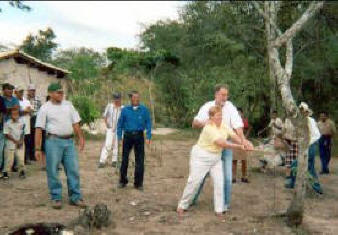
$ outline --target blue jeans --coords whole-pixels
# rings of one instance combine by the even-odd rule
[[[226,150],[222,151],[222,165],[224,173],[224,194],[225,198],[224,202],[225,202],[226,209],[229,209],[231,200],[232,182],[232,165],[233,157],[232,150]],[[197,201],[203,187],[205,180],[208,175],[208,173],[204,178],[192,202],[192,205],[196,204]]]
[[[4,164],[4,149],[5,141],[5,137],[2,130],[0,132],[0,172],[2,171]]]
[[[316,173],[315,166],[315,156],[317,151],[318,145],[318,141],[317,141],[311,145],[310,146],[308,152],[308,170],[311,175],[315,178],[318,179],[318,177]]]
[[[319,140],[319,145],[320,157],[322,165],[322,172],[327,173],[329,173],[329,164],[331,157],[331,136],[328,136],[322,135]]]
[[[63,139],[51,137],[46,139],[45,145],[46,149],[46,166],[48,186],[52,201],[53,200],[62,200],[62,184],[59,178],[58,171],[58,167],[61,162],[64,167],[65,173],[67,177],[68,195],[70,201],[75,202],[80,199],[82,199],[80,188],[79,168],[78,159],[77,153],[72,139]]]

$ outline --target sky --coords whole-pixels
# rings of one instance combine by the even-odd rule
[[[0,14],[0,45],[6,45],[12,47],[21,43],[29,33],[36,34],[41,29],[52,28],[57,37],[55,41],[59,44],[59,48],[66,49],[72,47],[86,47],[101,51],[110,46],[126,48],[137,48],[139,45],[139,40],[137,36],[142,30],[144,25],[154,24],[157,20],[178,19],[178,9],[185,4],[183,1],[26,1],[24,3],[33,9],[29,12],[23,11],[9,6],[8,2],[0,1],[0,7],[2,11]]]

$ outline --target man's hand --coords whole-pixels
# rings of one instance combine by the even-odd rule
[[[150,139],[146,139],[146,144],[149,145],[151,144],[151,140]]]
[[[245,150],[251,151],[254,150],[254,146],[253,145],[249,140],[245,139],[242,141],[242,143],[244,146]]]
[[[17,147],[17,148],[21,148],[23,144],[23,140],[22,139],[15,142],[15,143]]]
[[[35,158],[37,161],[41,161],[42,159],[42,153],[39,149],[38,152],[36,149],[35,154]]]

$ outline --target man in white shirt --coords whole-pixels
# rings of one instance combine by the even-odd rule
[[[48,92],[50,96],[50,100],[40,107],[36,120],[35,151],[36,158],[37,160],[41,159],[42,134],[42,130],[46,130],[46,139],[45,143],[46,155],[46,166],[48,187],[53,204],[51,205],[55,209],[62,209],[62,185],[58,173],[58,167],[62,162],[67,178],[69,204],[81,207],[85,207],[86,206],[83,201],[80,186],[79,163],[77,153],[74,142],[74,133],[76,134],[79,140],[79,148],[81,152],[84,147],[84,138],[79,124],[81,119],[78,113],[70,101],[63,100],[64,94],[61,84],[57,83],[51,83],[48,87]]]
[[[15,94],[19,101],[20,107],[20,112],[26,127],[27,127],[29,131],[25,133],[24,137],[25,149],[25,164],[27,165],[31,165],[30,161],[35,159],[33,153],[32,155],[30,140],[31,140],[30,133],[30,128],[31,130],[30,123],[31,104],[24,96],[24,88],[18,85],[15,89]]]
[[[107,129],[106,133],[106,137],[105,144],[102,149],[99,164],[99,168],[100,168],[104,167],[109,153],[112,149],[112,167],[116,167],[118,155],[118,150],[117,127],[117,123],[121,113],[121,108],[122,110],[123,106],[121,106],[121,94],[116,92],[113,96],[113,103],[109,103],[106,107],[103,115]]]
[[[228,100],[229,90],[228,86],[224,84],[216,85],[215,90],[215,100],[205,103],[200,109],[197,115],[194,119],[192,125],[193,128],[203,128],[208,121],[208,114],[210,107],[217,105],[222,106],[222,122],[234,130],[241,140],[246,149],[250,150],[254,149],[252,143],[246,139],[243,133],[243,123],[241,118],[235,106]],[[232,150],[225,149],[222,153],[222,163],[224,172],[225,182],[224,188],[225,192],[225,207],[227,211],[230,206],[231,197],[232,179],[232,161],[233,159]],[[201,186],[193,201],[193,205],[195,203],[203,186],[203,182]]]
[[[308,171],[310,176],[309,181],[309,183],[312,187],[317,193],[321,194],[324,192],[323,191],[319,182],[317,174],[315,170],[315,157],[318,150],[318,141],[321,135],[320,134],[319,129],[314,118],[310,117],[312,116],[312,111],[305,102],[300,102],[302,103],[298,107],[303,110],[303,111],[307,117],[308,124],[309,130],[309,139],[308,160]],[[292,177],[290,182],[289,187],[292,188],[294,187],[296,178],[296,174],[293,174],[293,172],[297,172],[297,170],[292,170],[291,177]],[[297,163],[294,163],[292,167],[297,167]]]

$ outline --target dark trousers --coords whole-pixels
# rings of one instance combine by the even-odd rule
[[[129,158],[130,151],[134,148],[135,158],[135,166],[134,181],[134,185],[135,187],[139,187],[143,186],[144,168],[144,154],[145,156],[144,147],[144,135],[142,131],[140,132],[132,132],[128,133],[128,132],[124,133],[123,141],[122,158],[122,162],[120,170],[120,183],[123,184],[127,184],[128,182],[127,174]]]
[[[319,148],[320,156],[322,167],[322,172],[327,173],[329,173],[329,164],[331,157],[331,136],[326,135],[322,135],[320,139],[319,140]]]
[[[24,160],[25,158],[25,163],[29,162],[31,159],[31,135],[29,134],[30,135],[25,135],[24,137],[25,151],[25,155]]]
[[[35,128],[36,116],[32,116],[30,120],[31,127],[30,132],[30,138],[29,147],[30,145],[29,150],[30,158],[31,160],[35,160]]]

